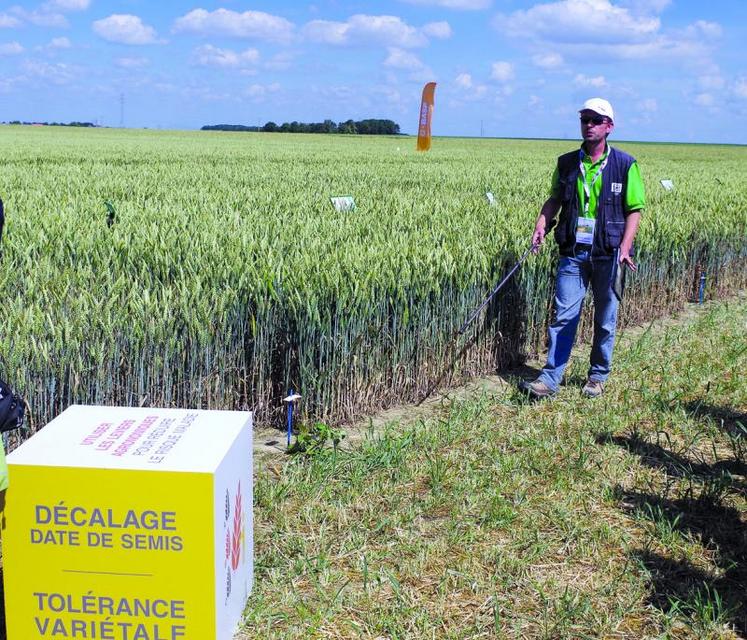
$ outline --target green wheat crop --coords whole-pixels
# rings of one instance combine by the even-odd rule
[[[440,373],[452,334],[528,245],[534,219],[547,193],[555,156],[575,146],[574,142],[440,139],[429,154],[416,154],[412,139],[352,137],[97,130],[87,131],[1,127],[0,191],[7,215],[0,283],[5,294],[0,309],[2,375],[27,395],[41,424],[72,402],[170,405],[254,409],[258,420],[267,422],[280,413],[280,399],[292,387],[302,393],[305,416],[334,421],[420,395]],[[622,321],[633,322],[672,311],[693,295],[700,271],[707,273],[707,296],[745,285],[747,278],[747,150],[743,147],[619,144],[639,158],[650,203],[641,228],[638,258],[641,268],[630,284]],[[551,299],[554,251],[549,247],[530,259],[475,327],[456,373],[475,373],[516,362],[541,347]],[[351,193],[358,204],[355,212],[335,213],[329,196]],[[671,177],[676,190],[666,193],[657,182]],[[495,193],[497,206],[488,206],[485,191]]]

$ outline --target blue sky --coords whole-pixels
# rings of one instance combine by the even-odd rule
[[[673,0],[389,0],[374,2],[323,0],[312,2],[257,1],[47,0],[12,1],[0,3],[0,120],[91,121],[118,127],[120,120],[120,97],[123,93],[125,126],[191,129],[207,124],[360,119],[370,117],[394,119],[408,134],[416,131],[420,92],[425,81],[437,81],[433,134],[577,138],[576,111],[587,96],[608,97],[616,110],[617,139],[747,143],[747,1],[735,0],[704,2]]]

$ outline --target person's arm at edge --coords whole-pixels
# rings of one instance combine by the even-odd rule
[[[625,220],[625,225],[623,237],[619,249],[619,253],[618,260],[620,264],[624,264],[633,271],[637,271],[637,267],[632,260],[630,254],[632,247],[638,228],[642,210],[636,210],[628,213]]]
[[[534,232],[532,238],[533,253],[537,253],[545,238],[547,231],[551,226],[561,206],[560,200],[552,196],[546,200],[541,209],[535,225]]]
[[[634,161],[628,172],[628,188],[626,194],[626,216],[623,237],[619,248],[618,259],[619,263],[623,264],[633,271],[638,270],[631,257],[632,246],[638,229],[645,202],[645,193],[638,164]]]
[[[561,206],[561,202],[558,196],[559,186],[559,173],[557,165],[554,170],[551,182],[550,196],[545,202],[541,208],[540,213],[535,224],[535,228],[532,237],[532,251],[535,255],[539,250],[543,242],[547,232],[552,226],[552,224]]]

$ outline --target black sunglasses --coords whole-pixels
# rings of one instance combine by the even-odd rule
[[[597,115],[595,116],[580,116],[580,122],[585,125],[591,122],[596,126],[605,123],[608,119],[604,116]]]

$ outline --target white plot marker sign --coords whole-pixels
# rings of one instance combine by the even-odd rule
[[[674,189],[674,185],[672,180],[668,179],[664,179],[660,181],[660,182],[663,188],[667,191],[671,191]]]
[[[332,204],[336,211],[341,212],[347,212],[356,210],[356,205],[353,196],[347,195],[345,196],[334,196],[330,198]]]
[[[492,192],[486,192],[485,194],[486,198],[490,206],[494,206],[496,203],[496,199]]]

